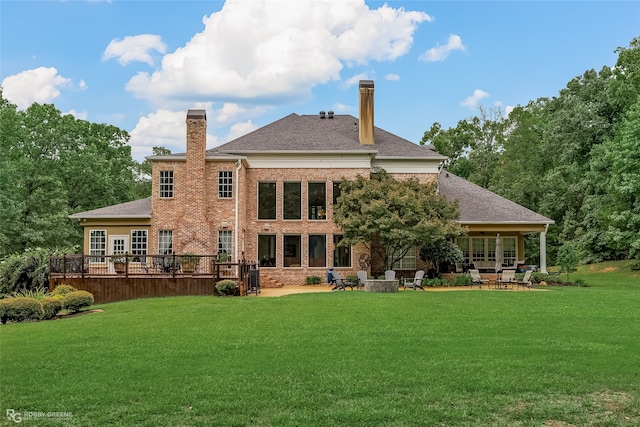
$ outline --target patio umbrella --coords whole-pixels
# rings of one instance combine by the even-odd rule
[[[495,262],[495,272],[497,273],[501,271],[502,269],[502,256],[501,243],[500,234],[497,234],[496,238],[495,257],[496,261]]]

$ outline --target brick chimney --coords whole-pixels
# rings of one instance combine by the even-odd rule
[[[360,99],[359,108],[359,140],[361,144],[370,145],[374,145],[374,84],[373,80],[361,80],[359,83],[359,95]]]
[[[206,214],[206,179],[205,175],[206,155],[206,111],[199,109],[191,109],[187,111],[186,124],[186,157],[184,191],[184,199],[182,199],[185,214],[180,223],[178,230],[180,239],[178,253],[193,252],[197,254],[210,253],[209,243],[210,239]]]

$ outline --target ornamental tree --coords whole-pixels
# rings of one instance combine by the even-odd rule
[[[348,246],[362,243],[383,261],[384,269],[389,269],[398,261],[404,257],[412,247],[420,248],[437,242],[449,240],[466,232],[456,221],[459,216],[457,202],[448,202],[437,190],[436,182],[420,183],[417,179],[397,180],[383,170],[377,170],[368,177],[358,176],[353,181],[343,180],[340,186],[341,193],[334,208],[333,220],[342,229],[344,236],[341,245]]]

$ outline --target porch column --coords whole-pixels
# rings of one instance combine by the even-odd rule
[[[546,227],[545,225],[545,231],[541,232],[540,235],[540,272],[546,274],[547,272],[547,267],[546,262],[547,264],[546,255],[546,232],[548,228],[548,224]]]

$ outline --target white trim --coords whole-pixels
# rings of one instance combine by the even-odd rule
[[[283,156],[279,153],[271,155],[259,154],[253,155],[247,160],[250,168],[283,169],[364,169],[370,170],[371,166],[371,161],[368,153],[355,155],[333,154],[324,154],[320,157],[317,152],[310,155],[298,154],[294,154]]]
[[[439,168],[439,160],[415,159],[391,160],[375,158],[371,163],[372,167],[379,167],[391,174],[397,173],[400,174],[433,174],[436,180]]]

